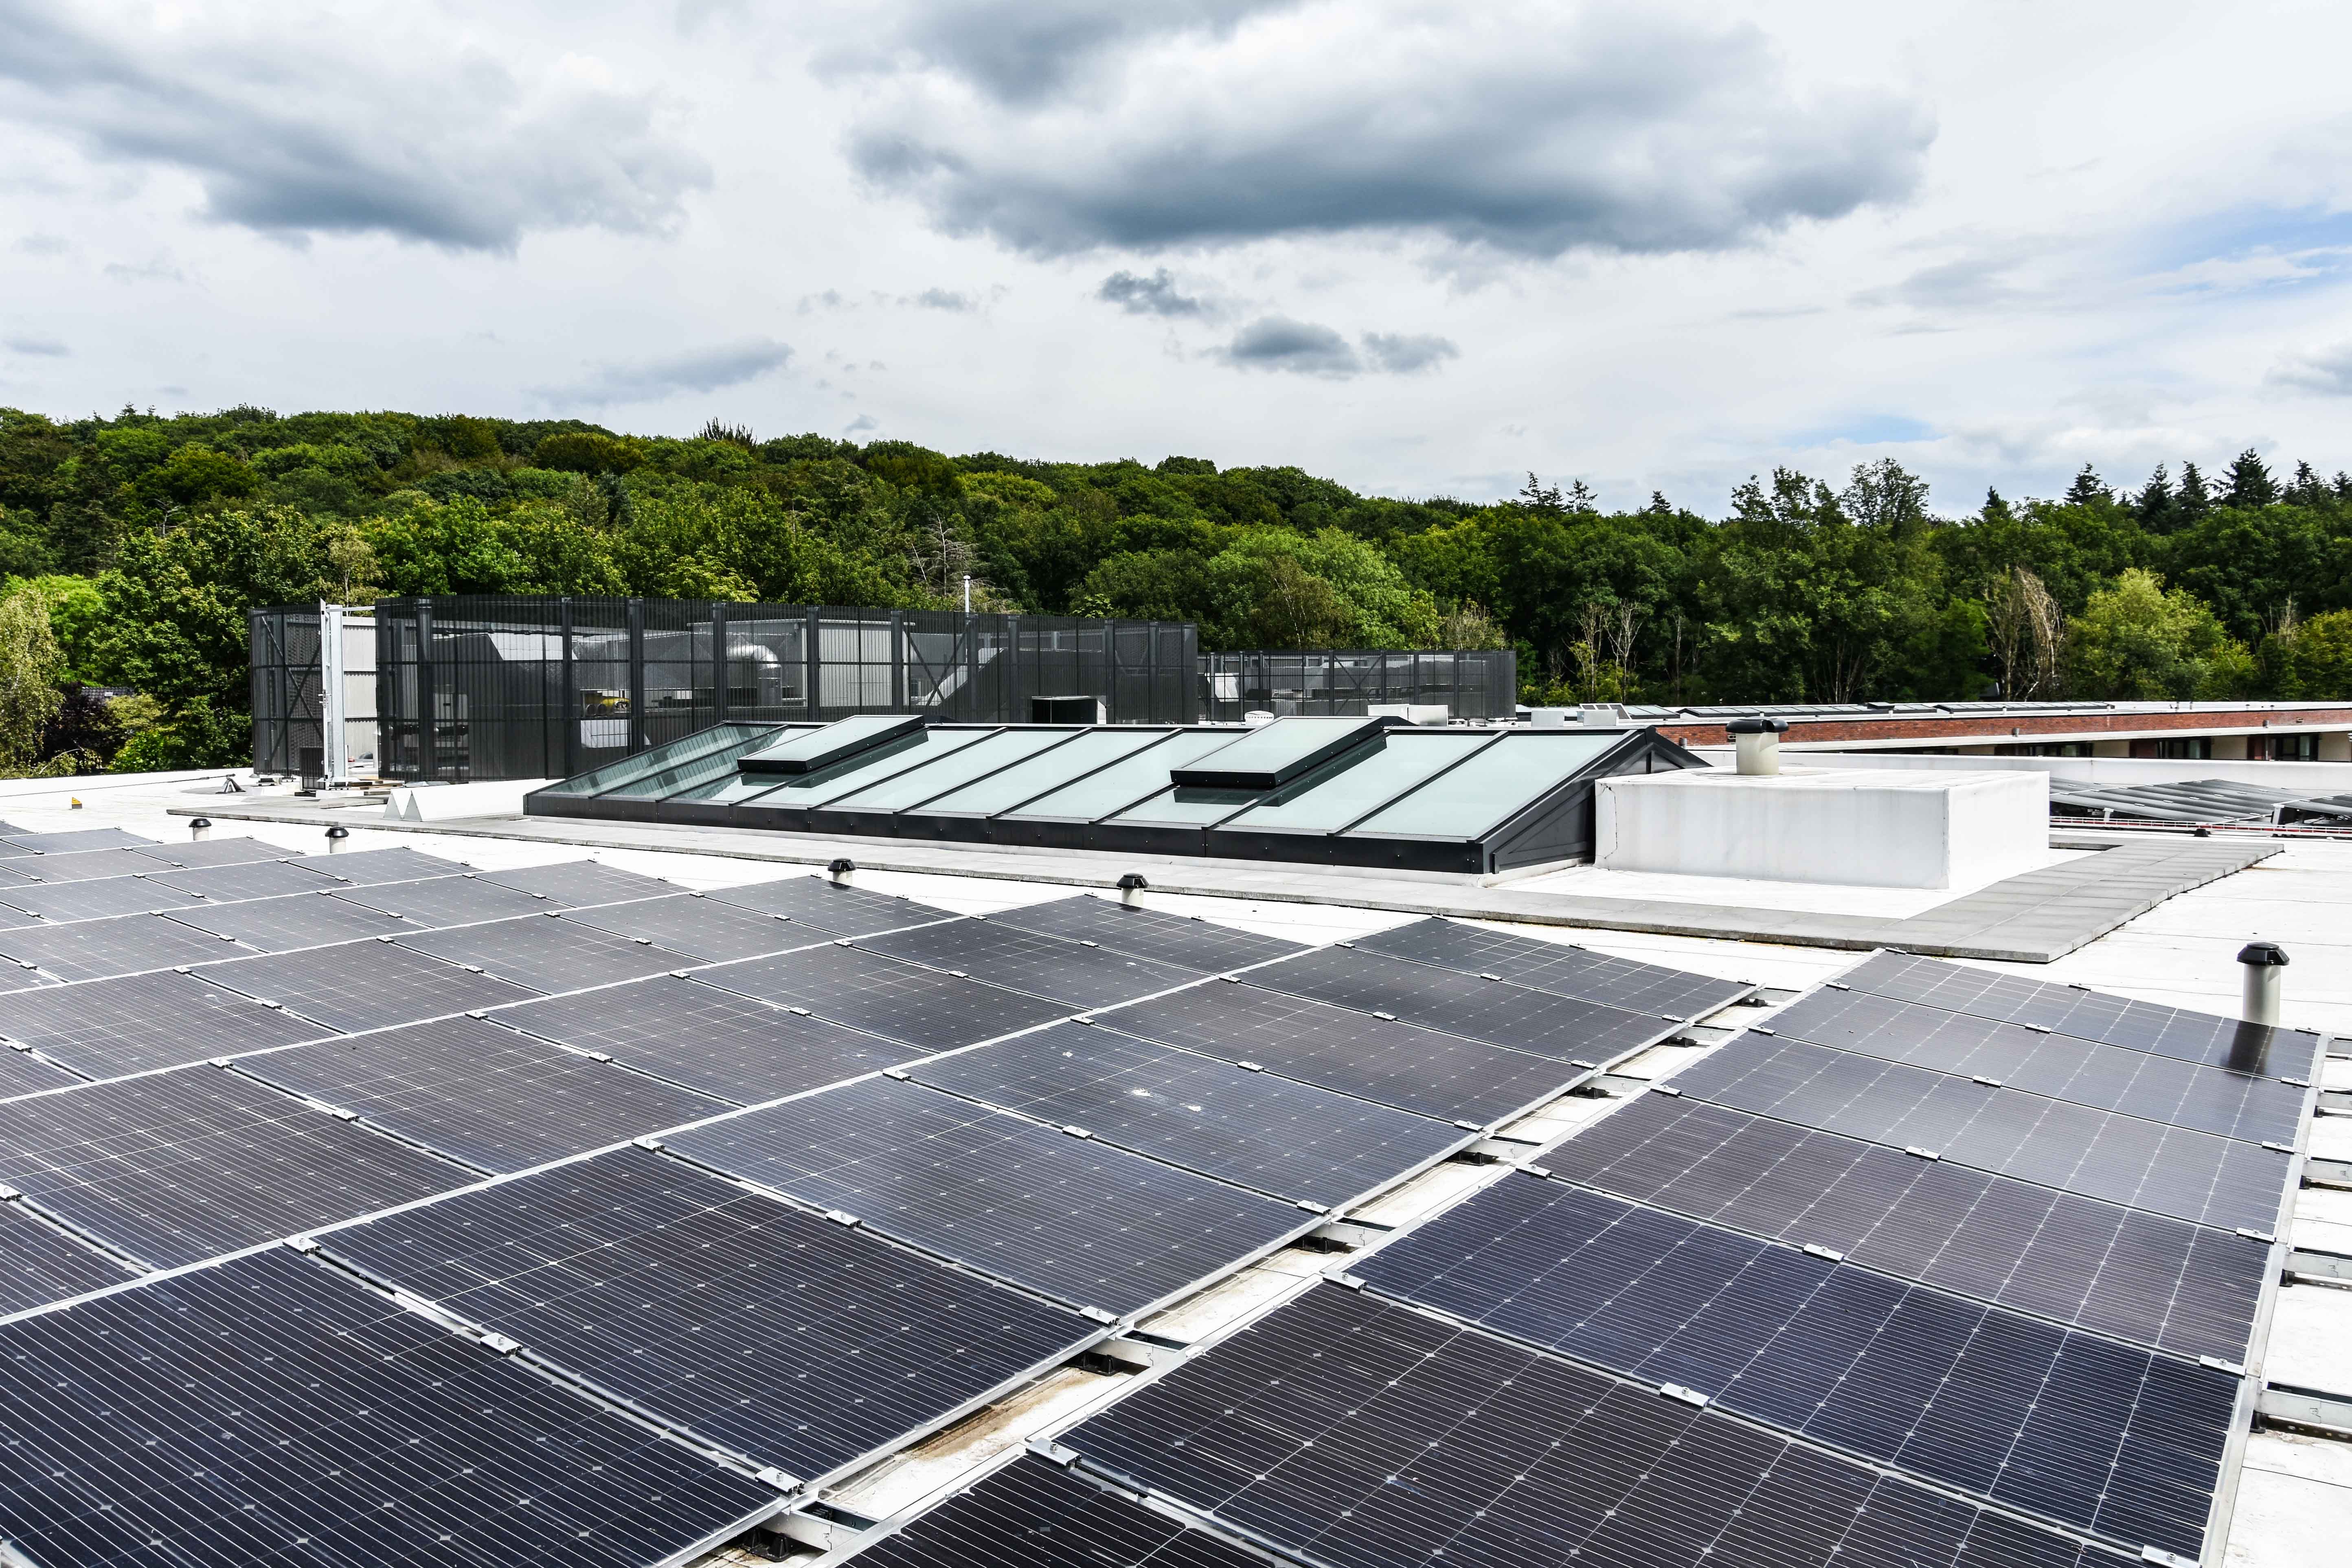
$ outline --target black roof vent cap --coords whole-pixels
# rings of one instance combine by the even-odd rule
[[[2242,964],[2263,967],[2286,967],[2291,962],[2284,951],[2275,943],[2265,942],[2254,942],[2244,946],[2237,955],[2237,961]]]
[[[1766,717],[1735,719],[1726,725],[1727,732],[1733,735],[1745,734],[1776,734],[1787,732],[1790,727],[1788,721]]]

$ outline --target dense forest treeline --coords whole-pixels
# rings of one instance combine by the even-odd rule
[[[945,608],[971,574],[977,608],[1198,620],[1204,647],[1517,647],[1528,699],[1720,701],[2352,695],[2352,475],[2277,474],[2251,450],[2210,478],[2190,463],[2118,491],[2086,467],[2055,500],[1986,498],[1968,515],[1937,515],[1923,482],[1890,460],[1857,468],[1840,487],[1783,468],[1737,487],[1718,518],[1654,499],[1640,510],[1604,512],[1583,486],[1528,485],[1501,504],[1367,498],[1292,467],[1222,469],[1202,458],[1077,465],[803,436],[764,440],[716,421],[693,439],[632,437],[582,422],[238,409],[65,420],[0,408],[0,773],[215,765],[247,754],[246,611],[251,605],[434,593],[569,593]]]

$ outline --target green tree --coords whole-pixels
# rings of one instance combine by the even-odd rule
[[[2244,647],[2231,640],[2211,611],[2184,589],[2166,589],[2157,575],[2137,567],[2123,574],[2114,585],[2095,593],[2081,615],[2069,623],[2066,644],[2075,694],[2101,700],[2192,700],[2205,694],[2221,695],[2250,668]]]
[[[33,770],[41,761],[41,735],[64,701],[58,684],[64,668],[64,658],[51,628],[47,603],[29,584],[19,584],[0,596],[0,774],[20,774]]]
[[[2352,698],[2352,610],[2337,610],[2315,616],[2301,625],[2286,641],[2288,673],[2283,696],[2311,700],[2344,700]]]

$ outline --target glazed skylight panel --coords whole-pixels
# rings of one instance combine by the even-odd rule
[[[49,987],[0,996],[0,1035],[20,1047],[36,1049],[89,1078],[106,1078],[319,1037],[324,1032],[319,1025],[198,980],[194,974],[165,971]]]
[[[245,947],[266,952],[277,952],[383,935],[395,935],[420,929],[420,923],[331,896],[303,894],[208,907],[201,906],[167,911],[169,920],[197,931],[233,939]]]
[[[1085,1479],[1070,1469],[1024,1451],[1011,1463],[856,1555],[860,1568],[1265,1568],[1267,1559]]]
[[[562,921],[670,948],[701,962],[723,962],[761,955],[833,940],[834,935],[793,921],[739,908],[712,899],[684,894],[563,912]]]
[[[1095,1138],[1278,1197],[1339,1207],[1443,1157],[1467,1141],[1464,1131],[1451,1124],[1115,1033],[1111,1028],[1071,1023],[915,1066],[908,1072],[918,1081],[1060,1127],[1079,1126]]]
[[[1249,983],[1562,1060],[1606,1061],[1654,1043],[1674,1033],[1677,1020],[1585,1002],[1390,957],[1328,947],[1251,972]]]
[[[1780,1568],[1831,1563],[2067,1568],[2124,1559],[1729,1417],[1368,1295],[1326,1283],[1082,1423],[1058,1439],[1091,1467],[1255,1535],[1323,1568],[1396,1568],[1461,1563],[1531,1568]]]
[[[1551,1059],[1245,984],[1219,981],[1098,1014],[1100,1026],[1438,1119],[1485,1127],[1514,1118],[1558,1096],[1587,1070]]]
[[[380,940],[270,955],[205,966],[193,972],[215,984],[285,1009],[325,1026],[310,1029],[302,1037],[314,1038],[328,1031],[346,1033],[488,1007],[532,996],[533,990]]]
[[[2009,1088],[2245,1141],[2293,1142],[2304,1114],[2305,1091],[2278,1079],[2208,1066],[1868,994],[1824,987],[1785,1007],[1769,1021],[1771,1033],[1938,1071],[1996,1080]]]
[[[482,1171],[504,1173],[621,1142],[723,1110],[726,1102],[481,1021],[461,1017],[367,1034],[245,1059],[239,1071],[340,1110]]]
[[[1644,1208],[1553,1180],[1518,1176],[1492,1186],[1368,1257],[1355,1269],[1370,1287],[1654,1384],[1690,1388],[1721,1406],[1837,1448],[2123,1543],[2199,1557],[2239,1394],[2240,1377],[2024,1318],[1801,1251]]]
[[[1220,973],[1303,952],[1306,945],[1247,931],[1203,920],[1083,895],[992,914],[992,922],[1213,973]]]
[[[575,908],[664,895],[682,890],[676,884],[589,859],[580,859],[542,866],[478,872],[479,880],[519,889]]]
[[[560,1559],[568,1568],[642,1568],[724,1539],[774,1509],[775,1489],[626,1420],[292,1252],[278,1249],[8,1325],[0,1330],[0,1532],[39,1564],[171,1563],[192,1568],[250,1568],[263,1563],[422,1568]]]
[[[949,918],[951,912],[858,887],[837,886],[822,877],[794,876],[774,880],[710,890],[706,896],[711,900],[806,923],[829,935],[851,937]]]
[[[1069,1016],[1072,1006],[841,944],[698,970],[698,980],[929,1050],[952,1049]]]
[[[526,1355],[683,1426],[703,1440],[803,1479],[824,1476],[1064,1360],[1100,1332],[1088,1319],[634,1147],[354,1226],[321,1238],[325,1253],[464,1321],[520,1342]]]
[[[667,972],[698,963],[694,955],[548,917],[524,918],[399,937],[398,944],[547,994]]]
[[[1357,940],[1354,948],[1512,983],[1538,990],[1641,1013],[1685,1018],[1705,1016],[1752,992],[1751,985],[1603,954],[1568,943],[1545,942],[1449,920],[1428,918]]]
[[[444,927],[539,913],[565,907],[561,900],[541,898],[521,889],[489,882],[477,876],[467,875],[350,888],[333,895],[361,906],[400,916],[420,927]]]
[[[224,1069],[202,1066],[0,1104],[0,1179],[44,1208],[152,1266],[181,1265],[447,1190],[474,1179],[473,1172],[380,1136],[297,1099]]]
[[[1674,1079],[1674,1088],[1685,1095],[1906,1150],[1917,1150],[2017,1178],[2221,1228],[2276,1229],[2291,1158],[2287,1152],[1807,1043],[1749,1035],[1727,1046]]]
[[[1309,1228],[1314,1217],[1296,1206],[909,1083],[883,1077],[675,1134],[666,1146],[698,1163],[784,1193],[820,1209],[842,1213],[887,1236],[1066,1302],[1118,1314],[1139,1311]]]
[[[128,1267],[39,1217],[18,1202],[0,1201],[0,1315],[14,1313],[125,1282],[134,1276]]]
[[[1688,1099],[1645,1094],[1539,1155],[1541,1165],[1566,1180],[1791,1245],[1825,1247],[1858,1264],[1981,1300],[2186,1355],[2244,1361],[2272,1250],[2268,1242],[2146,1213]]]
[[[0,956],[59,982],[95,979],[241,955],[258,951],[152,912],[0,932]],[[32,973],[18,976],[0,968],[0,989],[15,989],[37,978]]]
[[[1203,978],[1206,972],[1037,933],[975,917],[859,939],[861,948],[952,973],[984,977],[989,983],[1065,1004],[1068,1009],[1108,1005],[1181,986]]]
[[[920,1054],[918,1048],[688,980],[666,976],[502,1009],[490,1016],[501,1023],[584,1051],[605,1053],[624,1066],[740,1104],[761,1103],[870,1073]]]

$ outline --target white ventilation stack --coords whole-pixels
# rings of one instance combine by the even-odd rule
[[[2236,957],[2243,969],[2242,1018],[2250,1023],[2273,1026],[2279,1023],[2283,971],[2289,963],[2288,956],[2277,944],[2266,942],[2252,942],[2242,948]]]
[[[1737,772],[1743,776],[1765,776],[1780,774],[1780,737],[1790,729],[1788,721],[1763,717],[1735,720],[1727,725],[1727,731],[1734,739],[1737,749]]]

